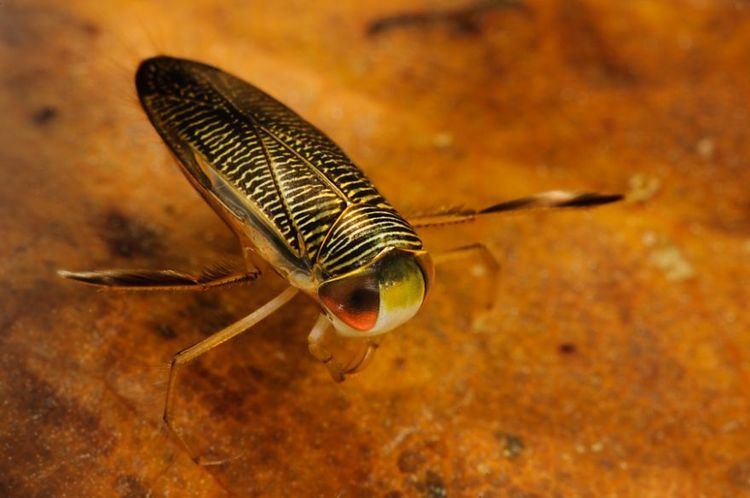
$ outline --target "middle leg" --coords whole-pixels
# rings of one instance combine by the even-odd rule
[[[176,354],[171,363],[163,416],[164,421],[169,429],[196,463],[202,463],[189,446],[180,432],[172,423],[174,412],[174,397],[176,390],[178,374],[181,367],[205,353],[245,331],[276,311],[296,295],[298,289],[290,287],[249,315],[198,343]]]
[[[486,311],[491,310],[494,306],[499,283],[499,278],[500,266],[495,256],[489,250],[486,245],[479,243],[473,244],[452,249],[437,254],[433,257],[433,261],[438,265],[475,255],[481,258],[489,285],[485,301],[485,307]]]

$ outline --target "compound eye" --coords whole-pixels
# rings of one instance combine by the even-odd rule
[[[368,331],[374,327],[378,319],[380,304],[380,297],[378,281],[374,275],[357,275],[325,283],[320,286],[318,293],[325,306],[347,325],[352,328],[361,331]]]

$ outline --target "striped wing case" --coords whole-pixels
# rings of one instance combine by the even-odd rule
[[[340,275],[365,264],[386,247],[420,249],[422,244],[410,225],[391,207],[365,176],[329,138],[285,106],[255,87],[221,70],[198,62],[161,56],[142,61],[136,75],[136,87],[142,104],[155,128],[180,161],[185,172],[199,190],[209,190],[227,212],[237,213],[238,202],[249,209],[255,231],[261,231],[264,237],[298,267],[310,270],[317,266],[326,277]]]

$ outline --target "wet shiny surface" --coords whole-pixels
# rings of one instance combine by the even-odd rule
[[[749,107],[750,7],[743,2],[535,0],[507,8],[458,2],[383,2],[191,2],[109,2],[94,8],[90,2],[0,2],[0,234],[0,494],[14,496],[407,496],[713,496],[750,496],[750,313]],[[434,251],[481,240],[487,243],[503,267],[494,311],[482,315],[486,285],[476,260],[439,268],[429,305],[417,318],[385,340],[369,368],[339,386],[306,351],[306,339],[317,310],[301,297],[246,335],[211,352],[186,369],[177,406],[180,427],[206,458],[227,461],[208,469],[196,466],[160,426],[170,356],[247,313],[273,296],[283,284],[271,277],[244,287],[201,294],[136,294],[101,292],[57,279],[54,270],[135,267],[193,269],[236,253],[233,237],[182,177],[135,101],[132,78],[139,59],[162,52],[212,63],[263,87],[328,133],[362,167],[394,205],[407,212],[459,204],[477,207],[547,189],[631,190],[638,202],[583,212],[500,216],[469,226],[423,232]]]

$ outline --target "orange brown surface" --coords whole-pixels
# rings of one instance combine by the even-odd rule
[[[466,1],[324,1],[69,2],[3,0],[0,11],[0,496],[85,496],[566,497],[750,497],[750,167],[750,4],[741,0],[683,1],[528,0],[507,5]],[[494,311],[481,314],[485,289],[476,260],[439,268],[437,289],[419,317],[387,339],[369,369],[339,386],[306,351],[306,336],[317,311],[301,297],[244,336],[211,352],[187,369],[178,400],[179,422],[189,440],[208,457],[227,461],[215,467],[197,467],[162,427],[160,417],[170,356],[247,313],[282,288],[278,279],[202,294],[136,294],[101,292],[57,279],[55,270],[126,267],[194,269],[236,253],[232,235],[184,180],[137,105],[131,80],[139,59],[163,52],[215,64],[254,83],[293,107],[339,142],[395,205],[408,212],[449,205],[481,206],[553,187],[632,192],[635,202],[584,212],[500,216],[470,226],[424,231],[427,244],[436,250],[475,241],[485,241],[503,266]]]

